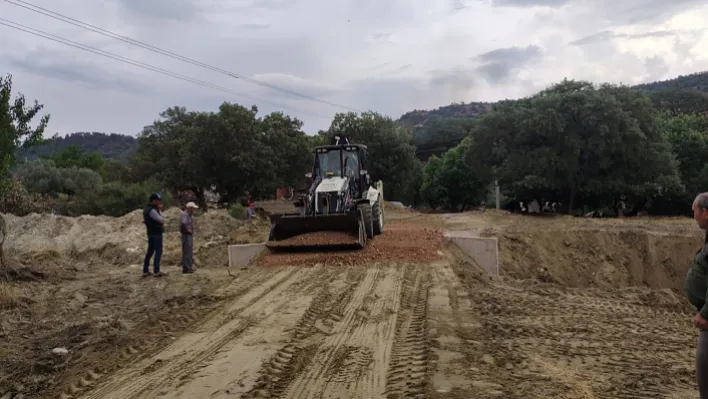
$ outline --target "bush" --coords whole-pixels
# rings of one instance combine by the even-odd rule
[[[234,218],[241,220],[245,219],[246,215],[246,207],[238,203],[234,203],[229,206],[228,211],[230,215]]]
[[[83,214],[115,216],[114,217],[122,216],[135,210],[140,209],[145,206],[151,193],[159,191],[158,186],[155,182],[148,181],[148,182],[129,184],[118,182],[111,182],[102,185],[95,190],[79,197],[76,197],[74,201],[68,203],[68,214],[74,215]],[[166,209],[171,205],[171,197],[167,191],[161,192],[163,199],[163,203]]]
[[[0,182],[0,213],[6,213],[13,214],[17,216],[24,216],[33,213],[44,213],[51,212],[52,206],[52,201],[45,197],[35,193],[29,193],[19,180],[13,179]]]
[[[80,194],[100,186],[102,182],[101,176],[93,170],[85,168],[79,168],[75,167],[65,168],[56,167],[53,161],[40,159],[22,164],[18,167],[17,174],[20,178],[22,183],[29,192],[44,195],[48,195],[56,198],[61,194],[66,194],[71,195]]]

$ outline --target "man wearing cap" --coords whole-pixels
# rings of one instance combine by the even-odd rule
[[[199,207],[193,202],[188,202],[180,218],[180,226],[182,249],[182,273],[193,273],[193,238],[194,230],[193,213]]]
[[[143,277],[147,277],[153,275],[149,270],[150,260],[154,254],[154,262],[153,264],[154,276],[161,277],[166,274],[160,272],[160,262],[163,248],[164,218],[161,213],[162,209],[162,200],[159,193],[154,193],[150,195],[148,204],[143,211],[143,217],[147,232],[148,242],[148,246],[143,265]]]

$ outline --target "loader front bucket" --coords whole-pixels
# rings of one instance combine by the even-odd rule
[[[358,211],[354,210],[350,212],[324,215],[312,215],[290,214],[272,215],[271,219],[272,223],[269,239],[265,246],[273,250],[283,250],[287,251],[302,250],[363,248],[366,241],[363,222]]]

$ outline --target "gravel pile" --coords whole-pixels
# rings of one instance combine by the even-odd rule
[[[376,262],[427,263],[440,258],[439,252],[443,245],[443,235],[441,230],[417,224],[392,223],[385,226],[382,234],[367,242],[365,249],[312,252],[298,252],[292,253],[270,252],[261,257],[257,264],[261,266],[306,265],[322,264],[343,265],[357,265]],[[330,243],[340,243],[344,240],[355,241],[355,237],[339,232],[317,232],[313,238],[310,233],[305,237],[296,237],[298,242],[310,244],[314,242]]]

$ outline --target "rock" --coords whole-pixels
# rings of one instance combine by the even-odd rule
[[[65,348],[61,347],[57,347],[57,348],[52,349],[52,353],[56,355],[64,356],[68,354],[70,352]]]
[[[82,304],[86,302],[88,298],[84,295],[80,293],[77,292],[74,296],[76,300]]]

